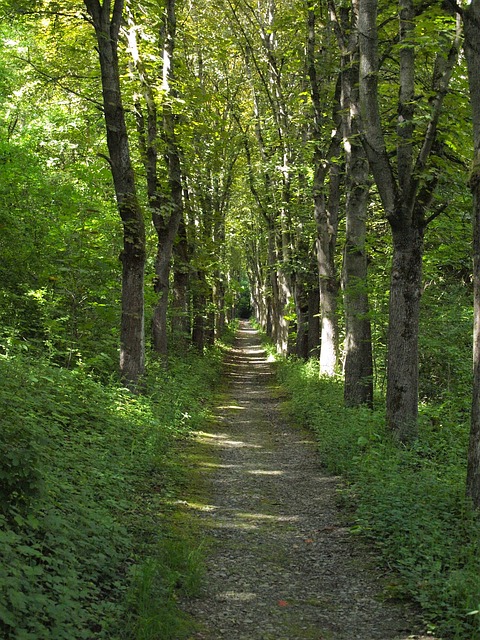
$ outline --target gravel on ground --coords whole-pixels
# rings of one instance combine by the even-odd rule
[[[351,533],[347,517],[337,506],[337,491],[341,480],[326,473],[322,468],[313,435],[288,421],[281,409],[281,401],[276,392],[273,366],[268,362],[257,332],[246,322],[242,322],[234,345],[226,358],[224,390],[220,393],[214,419],[207,430],[197,433],[189,447],[191,470],[201,481],[201,497],[183,496],[182,505],[197,522],[199,535],[207,540],[206,574],[200,595],[183,601],[182,607],[197,623],[190,640],[408,640],[433,638],[423,634],[415,611],[405,604],[386,599],[383,595],[389,576],[377,564],[373,551]]]

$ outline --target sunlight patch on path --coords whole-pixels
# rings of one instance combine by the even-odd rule
[[[254,330],[243,322],[236,345],[226,358],[225,371],[230,388],[219,397],[211,432],[197,431],[195,440],[199,447],[194,459],[196,472],[203,476],[200,485],[209,487],[208,495],[182,502],[185,510],[201,520],[201,530],[211,546],[203,595],[186,605],[186,609],[199,623],[200,627],[188,640],[373,640],[424,640],[424,636],[410,635],[415,625],[406,619],[404,610],[381,601],[381,586],[375,572],[370,576],[370,560],[349,534],[351,523],[336,509],[335,498],[338,478],[326,475],[321,469],[314,436],[298,427],[287,424],[279,405],[282,399],[276,392],[273,370]]]

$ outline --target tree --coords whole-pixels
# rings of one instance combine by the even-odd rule
[[[360,138],[360,121],[358,87],[359,72],[358,59],[358,34],[357,30],[358,2],[354,0],[351,4],[351,8],[341,8],[338,15],[334,1],[329,2],[334,27],[341,52],[341,97],[342,133],[345,157],[345,203],[346,235],[344,258],[345,353],[344,370],[345,379],[344,392],[344,399],[347,406],[373,405],[373,376],[372,345],[367,282],[367,257],[366,253],[367,217],[367,210],[369,191],[369,166]]]
[[[95,31],[101,74],[104,118],[109,155],[108,159],[113,179],[118,209],[123,224],[122,279],[122,309],[120,343],[120,369],[122,378],[127,386],[132,389],[137,388],[144,373],[145,353],[144,328],[144,277],[146,253],[143,215],[137,196],[133,166],[130,153],[129,140],[122,100],[118,54],[118,39],[123,16],[124,0],[115,0],[113,6],[110,0],[104,0],[103,5],[97,0],[84,0]]]
[[[474,148],[473,161],[470,179],[470,187],[473,197],[473,267],[474,301],[473,360],[473,385],[471,426],[468,456],[467,477],[467,494],[472,500],[475,507],[480,510],[480,0],[472,0],[471,4],[463,10],[457,7],[463,17],[465,36],[464,46],[469,78],[470,98],[473,120],[473,136]]]
[[[338,341],[337,298],[339,287],[335,264],[335,258],[339,218],[341,173],[340,168],[341,140],[340,87],[338,74],[332,73],[331,54],[328,47],[322,48],[322,66],[323,76],[320,76],[316,53],[317,44],[316,33],[317,16],[312,8],[308,9],[307,66],[314,117],[313,132],[314,148],[313,161],[314,169],[313,188],[314,216],[317,228],[316,246],[319,283],[321,330],[320,363],[320,374],[331,376],[336,372],[338,357]],[[336,81],[336,87],[332,97],[329,92],[322,92],[322,86],[329,86]],[[331,112],[331,120],[326,122],[325,112]],[[329,98],[330,104],[325,104],[325,97]],[[332,135],[324,135],[326,130]]]
[[[415,119],[416,106],[415,91],[415,32],[416,17],[413,0],[401,0],[399,6],[399,90],[396,135],[396,163],[392,161],[386,142],[380,109],[378,49],[377,0],[359,0],[360,98],[365,149],[391,230],[393,243],[393,258],[390,287],[387,378],[387,423],[394,437],[401,442],[413,441],[417,433],[418,397],[418,341],[424,235],[427,226],[445,207],[440,205],[427,215],[432,203],[437,182],[435,175],[428,173],[428,162],[433,152],[443,103],[457,58],[459,44],[458,33],[454,35],[447,51],[439,50],[432,71],[427,120],[421,139]]]
[[[164,358],[168,354],[168,315],[171,264],[174,244],[183,215],[183,193],[181,159],[181,152],[176,131],[176,117],[173,106],[176,96],[176,90],[172,85],[175,79],[174,68],[174,54],[176,42],[176,11],[175,0],[167,0],[161,18],[161,28],[157,27],[157,40],[158,50],[152,54],[161,60],[162,73],[161,92],[162,99],[160,109],[157,105],[157,78],[151,79],[138,46],[136,33],[138,26],[133,13],[129,11],[129,46],[133,65],[142,89],[143,104],[138,97],[135,106],[141,153],[146,173],[148,203],[157,237],[157,248],[155,260],[155,281],[154,288],[157,298],[153,314],[152,325],[153,349]],[[159,153],[163,146],[166,168],[166,184],[162,184]]]

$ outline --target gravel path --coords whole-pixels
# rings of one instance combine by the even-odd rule
[[[373,556],[350,534],[335,503],[337,479],[323,473],[311,434],[286,423],[273,389],[273,374],[257,335],[248,323],[242,323],[237,339],[225,364],[226,389],[216,410],[216,420],[208,432],[199,433],[190,448],[194,475],[201,479],[201,497],[182,503],[198,521],[198,528],[210,541],[204,587],[200,596],[183,603],[183,608],[198,622],[198,630],[189,638],[200,640],[303,640],[403,640],[420,637],[413,613],[398,604],[382,600],[381,591],[385,578],[375,566]]]

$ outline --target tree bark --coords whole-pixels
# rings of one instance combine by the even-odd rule
[[[324,132],[323,113],[325,108],[321,101],[320,85],[315,58],[315,12],[309,8],[308,16],[307,61],[311,95],[314,111],[314,137],[315,141],[313,198],[314,202],[314,214],[317,227],[317,256],[319,280],[321,337],[320,350],[320,374],[330,376],[336,373],[338,358],[338,336],[337,309],[338,281],[335,270],[334,258],[336,247],[340,192],[340,167],[335,160],[339,154],[341,130],[339,116],[340,86],[338,82],[334,100],[332,128],[333,132],[327,152],[324,151]],[[330,177],[328,188],[329,196],[325,196],[327,175]]]
[[[473,384],[471,425],[468,455],[467,476],[467,493],[476,509],[480,509],[480,0],[472,0],[471,4],[463,12],[465,35],[465,53],[468,70],[471,107],[472,105],[474,153],[470,186],[473,197],[473,261],[474,307],[473,354]]]
[[[128,16],[131,27],[129,31],[129,47],[132,53],[132,64],[138,75],[143,91],[147,116],[145,121],[140,103],[136,105],[137,127],[139,134],[141,150],[147,178],[147,195],[153,223],[157,233],[157,250],[155,262],[155,277],[154,289],[158,297],[153,313],[152,326],[153,349],[164,358],[168,353],[168,317],[170,272],[174,243],[183,214],[183,196],[180,154],[175,133],[175,119],[171,106],[172,91],[170,84],[174,76],[173,69],[173,57],[175,46],[176,29],[175,0],[167,0],[163,18],[163,41],[162,45],[163,79],[162,88],[165,94],[162,110],[162,133],[168,177],[168,189],[162,190],[158,173],[158,152],[160,145],[158,126],[158,115],[153,85],[143,64],[137,46],[135,21],[130,11]]]
[[[344,369],[345,382],[344,387],[344,405],[354,407],[362,405],[373,406],[373,365],[367,279],[367,256],[365,247],[367,228],[367,209],[369,190],[369,165],[359,137],[358,54],[358,37],[356,27],[358,16],[358,1],[353,0],[350,12],[346,9],[342,9],[340,19],[335,21],[338,41],[342,52],[341,61],[341,81],[342,87],[341,98],[343,139],[345,155],[346,191],[346,239],[344,257],[345,352]],[[331,11],[336,11],[331,0]]]
[[[177,344],[182,352],[186,350],[190,335],[190,321],[188,305],[188,286],[190,273],[189,258],[189,252],[185,221],[183,215],[180,223],[176,241],[174,245],[173,286],[172,325],[173,331]]]
[[[405,226],[393,229],[394,249],[390,284],[387,374],[387,395],[386,399],[387,415],[387,422],[394,436],[401,442],[411,442],[417,435],[418,399],[418,346],[423,244],[423,227]]]
[[[130,153],[128,136],[122,100],[118,59],[118,40],[124,5],[123,0],[115,0],[112,10],[111,0],[104,0],[103,5],[97,0],[83,0],[94,25],[101,71],[103,103],[109,160],[119,212],[123,225],[123,250],[121,255],[122,269],[122,309],[120,339],[120,373],[125,385],[133,390],[137,389],[144,373],[145,361],[144,320],[144,277],[146,250],[144,220],[137,196],[134,173]]]
[[[393,253],[389,311],[387,382],[387,422],[393,436],[398,441],[408,443],[417,437],[418,391],[418,327],[420,306],[423,239],[426,226],[439,212],[426,217],[436,184],[435,178],[421,185],[420,180],[426,169],[436,137],[438,123],[448,86],[458,54],[458,31],[447,56],[438,52],[432,80],[434,97],[430,99],[430,117],[414,163],[413,158],[413,134],[415,51],[411,35],[413,31],[415,14],[412,0],[400,0],[400,84],[397,131],[396,178],[388,155],[382,128],[378,95],[378,55],[377,0],[359,0],[360,99],[365,149],[392,233]]]
[[[173,58],[175,46],[176,30],[175,0],[167,0],[164,15],[163,76],[162,88],[165,94],[162,116],[163,120],[163,137],[166,148],[165,157],[167,165],[170,197],[168,211],[163,210],[155,211],[153,217],[158,239],[155,266],[156,277],[155,290],[158,295],[158,300],[153,314],[152,329],[154,350],[164,358],[168,353],[168,311],[171,264],[174,244],[183,215],[183,194],[180,152],[175,131],[175,117],[172,110],[171,100],[172,94],[171,83],[174,76],[173,69]]]
[[[308,358],[312,357],[319,358],[320,346],[320,324],[319,320],[320,308],[320,297],[318,283],[318,278],[317,282],[310,287],[308,297]]]
[[[206,337],[206,319],[205,315],[206,311],[206,294],[207,286],[205,280],[205,274],[203,270],[196,271],[196,275],[193,284],[193,311],[192,334],[192,343],[199,353],[203,353],[205,347]]]
[[[373,367],[371,329],[369,310],[367,275],[367,257],[365,248],[368,187],[368,165],[363,150],[352,137],[350,141],[350,149],[346,163],[347,182],[346,219],[346,237],[344,263],[345,309],[345,357],[344,372],[345,378],[344,399],[346,406],[358,406],[362,405],[373,406]]]

